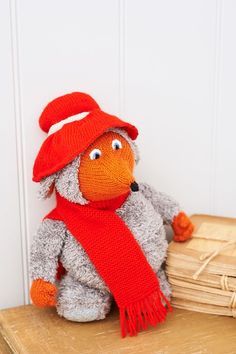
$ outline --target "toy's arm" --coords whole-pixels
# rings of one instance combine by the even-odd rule
[[[152,204],[154,208],[158,211],[162,218],[165,224],[171,224],[174,218],[174,217],[178,215],[180,211],[180,207],[179,205],[173,198],[169,196],[164,193],[157,191],[152,187],[149,185],[145,183],[140,183],[139,186],[140,186],[140,190],[144,195]]]
[[[152,203],[153,207],[157,210],[163,219],[164,223],[172,226],[174,233],[174,241],[184,241],[188,239],[192,236],[193,230],[194,228],[192,223],[185,213],[181,211],[178,203],[171,197],[166,194],[161,192],[157,192],[154,188],[149,185],[145,183],[139,183],[140,190],[148,200]]]
[[[65,225],[60,221],[45,219],[41,224],[35,236],[31,247],[30,258],[30,274],[33,281],[30,292],[32,301],[35,305],[40,307],[49,306],[54,306],[56,302],[56,295],[57,289],[55,284],[58,262],[58,257],[61,251],[66,234],[65,229]]]

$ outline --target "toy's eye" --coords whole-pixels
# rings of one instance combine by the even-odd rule
[[[112,146],[113,150],[118,150],[122,148],[122,144],[118,139],[114,139],[112,142]]]
[[[95,149],[91,151],[89,155],[90,159],[93,160],[100,158],[101,154],[102,154],[100,150],[99,149]]]

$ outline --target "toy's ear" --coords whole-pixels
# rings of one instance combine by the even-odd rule
[[[132,141],[130,142],[134,155],[136,164],[138,164],[140,160],[140,155],[138,147],[136,143],[137,142]]]
[[[40,181],[40,185],[38,193],[38,198],[41,199],[46,199],[50,197],[53,192],[55,184],[55,179],[56,181],[57,174],[53,174],[45,178]]]

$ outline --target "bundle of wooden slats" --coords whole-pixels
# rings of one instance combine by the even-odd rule
[[[172,289],[172,304],[174,307],[213,314],[223,315],[236,317],[236,219],[209,216],[205,215],[195,215],[190,218],[195,226],[194,234],[192,239],[184,243],[179,243],[171,242],[168,250],[167,265],[167,272]]]

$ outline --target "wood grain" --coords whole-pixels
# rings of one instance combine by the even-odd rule
[[[76,353],[87,354],[126,354],[138,354],[142,353],[155,354],[185,354],[216,353],[232,354],[236,352],[236,324],[235,320],[231,318],[190,312],[183,310],[176,309],[168,317],[167,321],[158,327],[142,332],[136,337],[128,337],[121,340],[119,329],[119,322],[117,308],[113,310],[106,320],[84,324],[71,322],[64,320],[57,315],[55,309],[38,309],[30,305],[0,311],[0,320],[1,330],[4,336],[10,344],[14,353],[35,354],[47,353],[54,354]]]
[[[12,352],[7,344],[5,340],[0,333],[0,353],[3,354],[12,354]]]

